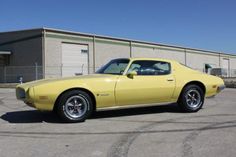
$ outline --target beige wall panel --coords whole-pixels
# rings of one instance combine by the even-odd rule
[[[115,43],[116,44],[108,43],[104,42],[96,41],[95,48],[96,48],[95,55],[95,65],[96,69],[97,69],[105,64],[112,59],[119,58],[129,58],[130,56],[130,47],[127,41],[127,45],[123,44],[119,44]]]
[[[188,51],[188,53],[186,55],[186,65],[194,69],[196,69],[200,71],[204,71],[205,65],[205,64],[209,64],[213,67],[219,67],[219,56],[215,55],[204,54],[196,53],[192,53]]]
[[[157,58],[158,56],[158,49],[150,47],[151,48],[146,47],[134,46],[132,46],[132,57],[143,58],[141,57],[146,57]]]
[[[183,64],[185,64],[185,52],[183,51],[171,49],[160,49],[158,55],[158,57],[168,59],[175,60]]]

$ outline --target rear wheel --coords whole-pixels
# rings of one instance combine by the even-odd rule
[[[73,90],[65,93],[60,97],[57,106],[57,112],[58,114],[62,119],[63,120],[67,122],[81,122],[85,121],[88,116],[90,115],[93,110],[92,107],[93,107],[92,102],[90,95],[83,91],[79,90]]]
[[[183,90],[179,98],[178,103],[182,110],[186,111],[187,112],[196,112],[201,109],[204,103],[204,93],[202,89],[199,86],[195,85],[187,85]]]

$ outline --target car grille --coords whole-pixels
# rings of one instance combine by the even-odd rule
[[[21,88],[17,88],[16,91],[17,100],[18,99],[25,99],[26,96],[25,91],[25,90]]]

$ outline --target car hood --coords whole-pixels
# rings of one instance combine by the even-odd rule
[[[40,85],[54,82],[66,81],[79,80],[96,79],[101,78],[99,79],[112,78],[117,77],[117,75],[105,74],[91,74],[89,75],[83,75],[70,77],[58,78],[44,79],[30,82],[21,84],[16,87],[18,88],[22,88],[26,90],[31,87]]]

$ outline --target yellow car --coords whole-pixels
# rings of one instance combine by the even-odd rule
[[[17,86],[16,91],[16,95],[18,99],[23,101],[30,106],[42,111],[56,111],[63,120],[70,122],[79,122],[83,121],[95,110],[120,109],[125,108],[163,104],[177,102],[182,109],[186,112],[196,112],[202,107],[205,97],[210,97],[215,95],[225,88],[224,83],[222,79],[218,77],[205,74],[187,67],[175,61],[163,59],[145,58],[121,58],[112,60],[100,69],[95,74],[57,79],[46,79],[22,84]]]

